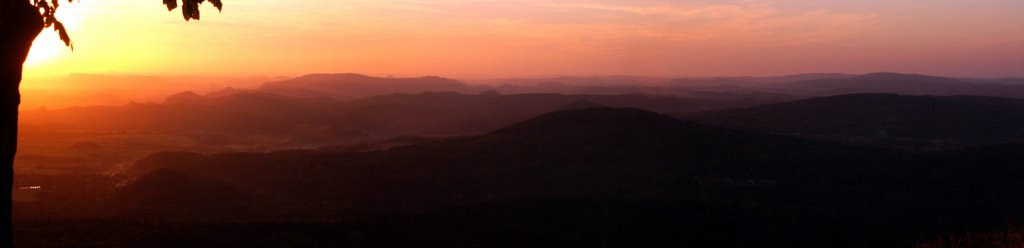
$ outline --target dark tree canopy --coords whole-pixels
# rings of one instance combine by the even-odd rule
[[[63,24],[54,16],[60,5],[61,0],[31,0],[34,6],[39,8],[41,17],[43,18],[44,28],[53,28],[58,34],[60,38],[69,48],[73,49],[73,45],[71,41],[70,36],[67,32]],[[200,15],[199,6],[203,3],[209,1],[218,11],[222,10],[223,5],[221,0],[179,0],[182,2],[180,5],[183,17],[186,21],[193,20],[200,20]],[[170,12],[179,7],[178,0],[163,0],[163,4],[167,7]],[[75,0],[66,0],[72,2]]]

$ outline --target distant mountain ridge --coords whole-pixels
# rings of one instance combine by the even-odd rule
[[[306,98],[325,97],[341,100],[349,100],[389,94],[415,94],[429,92],[454,92],[466,94],[474,94],[491,91],[507,94],[540,93],[585,94],[630,94],[637,93],[674,95],[688,97],[703,97],[711,95],[731,95],[738,98],[792,100],[801,96],[825,96],[858,93],[884,93],[914,95],[970,95],[1024,98],[1024,85],[1014,78],[978,79],[962,79],[914,74],[880,72],[860,75],[833,73],[813,73],[766,77],[691,77],[672,79],[667,78],[618,76],[598,77],[559,77],[528,79],[509,79],[485,81],[490,84],[473,85],[457,80],[432,76],[409,78],[383,78],[350,73],[332,74],[312,74],[286,80],[266,83],[254,91]],[[227,91],[211,93],[211,95],[225,94]]]
[[[489,88],[468,85],[460,81],[446,78],[430,76],[411,78],[382,78],[350,73],[343,73],[339,74],[312,74],[286,80],[265,83],[255,91],[279,94],[287,96],[306,97],[328,97],[341,100],[346,100],[362,98],[379,95],[402,93],[444,92],[455,92],[473,94],[481,92]]]
[[[970,82],[952,78],[913,74],[905,74],[884,72],[867,74],[846,78],[831,78],[810,80],[785,83],[779,87],[797,94],[824,96],[857,93],[883,93],[913,95],[969,95],[1024,98],[1024,85],[1005,84],[985,82]]]

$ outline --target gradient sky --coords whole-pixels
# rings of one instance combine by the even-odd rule
[[[810,72],[866,73],[880,70],[953,76],[1024,76],[1024,0],[866,0],[862,1],[788,0],[773,1],[589,0],[540,1],[536,0],[319,0],[297,1],[267,0],[226,0],[221,14],[208,4],[202,7],[202,22],[185,22],[178,11],[169,13],[158,0],[83,0],[62,6],[59,15],[66,22],[75,44],[74,53],[61,46],[52,31],[45,31],[36,42],[26,68],[27,79],[75,73],[138,75],[235,75],[295,76],[315,72],[356,72],[374,75],[436,75],[454,77],[488,77],[550,75],[692,75],[696,76],[771,75]]]

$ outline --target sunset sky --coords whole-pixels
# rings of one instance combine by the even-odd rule
[[[147,75],[295,76],[318,72],[354,72],[379,75],[436,75],[454,77],[483,77],[602,74],[723,76],[734,75],[773,75],[810,72],[834,72],[857,73],[891,71],[952,76],[1024,76],[1024,0],[945,0],[867,1],[783,0],[779,1],[579,0],[546,1],[534,0],[323,0],[301,1],[263,0],[226,0],[222,14],[208,4],[202,7],[202,21],[185,22],[178,11],[168,12],[159,0],[83,0],[62,6],[59,15],[67,25],[75,44],[74,53],[62,46],[52,31],[46,30],[36,42],[26,67],[26,80],[77,73]]]

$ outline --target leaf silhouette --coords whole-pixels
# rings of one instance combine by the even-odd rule
[[[53,19],[53,25],[54,29],[58,34],[62,42],[71,49],[74,50],[70,37],[65,28],[62,22],[58,21],[55,19]]]
[[[202,0],[182,0],[182,11],[184,19],[187,21],[191,19],[200,20],[200,12],[198,7]]]
[[[221,0],[209,0],[210,3],[214,5],[214,7],[218,9],[218,11],[222,11],[223,4],[222,4]]]
[[[177,8],[178,7],[177,0],[163,0],[165,6],[166,5],[168,9],[168,11],[171,11]]]

